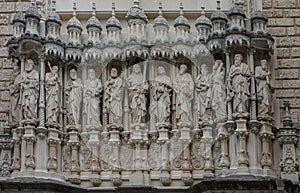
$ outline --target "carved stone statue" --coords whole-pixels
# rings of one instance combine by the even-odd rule
[[[169,77],[166,74],[165,68],[163,66],[159,66],[158,69],[158,75],[154,80],[153,85],[152,83],[151,87],[153,90],[153,98],[154,100],[151,106],[151,113],[154,117],[155,122],[157,126],[162,125],[166,127],[169,126],[170,122],[170,115],[171,111],[170,107],[171,101],[170,97],[171,87],[171,81]]]
[[[244,63],[241,62],[243,58],[241,54],[236,54],[234,57],[234,64],[231,66],[229,75],[230,81],[230,85],[231,95],[233,98],[233,115],[236,117],[246,117],[249,115],[248,110],[248,102],[250,93],[249,90],[249,81],[250,73],[248,65]]]
[[[211,75],[209,74],[209,70],[207,65],[206,64],[202,64],[201,67],[201,71],[196,80],[196,88],[198,92],[198,106],[199,116],[202,121],[202,119],[208,107],[209,107],[211,90]]]
[[[194,83],[192,77],[188,72],[187,74],[187,66],[183,63],[180,67],[179,73],[175,80],[174,85],[174,89],[177,95],[176,108],[176,116],[177,122],[179,126],[183,124],[186,125],[191,125],[192,123],[192,110],[191,103],[193,99],[194,89]]]
[[[130,109],[131,113],[132,123],[144,123],[146,114],[147,113],[146,104],[147,101],[146,94],[148,92],[149,86],[144,77],[142,73],[141,68],[139,64],[135,64],[133,67],[131,75],[128,78],[128,82],[130,94],[129,93],[130,101]]]
[[[226,117],[226,89],[224,81],[225,70],[223,66],[224,65],[222,61],[220,60],[216,60],[214,65],[213,67],[213,71],[211,76],[212,80],[211,97],[211,106],[214,112],[215,116],[217,122],[224,120]]]
[[[77,77],[77,71],[74,69],[73,68],[70,72],[70,79],[67,84],[65,91],[66,91],[67,99],[67,113],[68,121],[69,125],[74,125],[78,126],[79,124],[80,114],[82,98],[82,84],[80,79],[78,78]]]
[[[23,75],[22,76],[21,86],[22,92],[22,104],[23,116],[24,120],[29,120],[35,122],[37,121],[37,102],[39,94],[39,75],[37,71],[33,69],[34,65],[34,61],[30,59],[26,61],[25,66],[25,71]]]
[[[83,112],[86,116],[86,122],[87,126],[94,126],[98,127],[101,126],[100,117],[100,100],[102,89],[102,85],[100,79],[96,78],[95,71],[94,69],[89,69],[88,72],[88,77],[84,91],[83,111]]]
[[[112,68],[110,72],[111,74],[111,78],[106,81],[105,84],[105,102],[109,117],[109,124],[120,125],[121,125],[122,121],[122,117],[123,109],[122,111],[123,103],[123,88],[124,86],[122,78],[118,77],[118,71],[116,68]]]
[[[21,81],[20,68],[16,62],[14,65],[14,75],[15,79],[11,82],[10,87],[10,97],[11,95],[10,102],[10,113],[11,117],[10,121],[12,126],[14,127],[18,125],[20,122],[20,101],[21,103],[20,99]]]
[[[54,123],[58,123],[59,112],[60,104],[60,83],[58,77],[58,68],[57,66],[53,66],[52,69],[50,65],[49,64],[50,70],[52,72],[46,73],[45,83],[46,93],[46,122],[47,124]]]
[[[260,61],[261,66],[257,66],[255,69],[256,85],[258,101],[258,115],[259,117],[263,117],[270,116],[272,113],[271,97],[270,72],[268,72],[267,67],[267,61],[263,59],[263,60]]]

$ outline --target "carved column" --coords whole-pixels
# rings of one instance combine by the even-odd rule
[[[223,170],[227,170],[229,168],[230,164],[229,156],[228,147],[229,134],[226,127],[222,126],[218,128],[218,140],[220,140],[221,144],[221,156],[219,164],[219,168],[220,166]]]
[[[262,122],[262,126],[261,128],[260,135],[262,143],[262,150],[261,161],[262,169],[263,169],[265,174],[269,174],[267,173],[271,168],[272,164],[270,144],[271,143],[271,139],[274,138],[274,135],[272,131],[272,126],[271,124],[266,122]]]
[[[100,162],[99,157],[100,159],[99,152],[100,138],[98,129],[97,131],[96,129],[89,131],[89,136],[88,145],[90,152],[91,150],[91,155],[89,159],[86,161],[90,162],[88,163],[89,167],[89,171],[91,171],[90,180],[94,186],[99,186],[101,182],[100,177],[100,170],[101,172]]]
[[[161,147],[161,171],[160,180],[162,184],[166,186],[171,184],[170,171],[171,167],[170,169],[169,151],[169,142],[170,144],[169,137],[169,129],[167,128],[161,127],[159,130],[159,135],[158,142],[160,143]]]
[[[21,165],[21,150],[20,152],[21,145],[20,147],[21,143],[21,138],[18,136],[17,129],[13,129],[12,132],[13,137],[12,138],[12,143],[14,147],[13,155],[13,159],[12,168],[14,173],[16,173],[20,171]]]
[[[58,129],[56,128],[49,128],[48,131],[49,131],[48,136],[47,142],[48,142],[49,149],[47,165],[47,168],[49,172],[53,172],[55,173],[57,172],[58,164],[58,145],[60,144],[59,133]]]
[[[254,55],[255,49],[253,48],[249,48],[248,53],[249,61],[249,65],[251,76],[251,83],[250,90],[251,94],[250,101],[251,99],[250,105],[251,103],[250,112],[250,122],[257,122],[257,114],[256,103],[257,99],[256,98],[255,81],[254,63],[254,58],[253,53]]]
[[[109,142],[112,147],[112,153],[110,156],[110,162],[112,166],[112,173],[110,177],[110,178],[112,182],[115,186],[120,186],[122,183],[121,175],[120,174],[121,170],[120,159],[120,133],[119,131],[123,128],[111,128],[109,132],[110,133],[110,137]]]
[[[242,119],[238,119],[237,121],[236,119],[237,128],[235,131],[235,133],[238,137],[239,141],[238,146],[239,144],[238,156],[238,169],[240,173],[244,173],[244,172],[248,173],[249,157],[248,158],[247,143],[247,136],[249,135],[246,124],[246,120]]]
[[[69,135],[69,141],[66,143],[70,146],[71,150],[71,161],[70,166],[71,176],[69,177],[69,181],[74,184],[80,184],[81,182],[79,176],[80,171],[79,158],[79,151],[78,153],[79,147],[79,136],[78,131],[75,126],[71,126],[68,133]]]
[[[213,173],[214,169],[212,155],[212,148],[213,142],[212,129],[210,125],[206,124],[202,129],[203,133],[203,137],[202,138],[205,145],[204,168],[204,176],[209,177],[213,177],[214,175]]]
[[[36,158],[34,152],[34,143],[36,142],[36,138],[34,134],[34,131],[35,127],[27,123],[25,123],[25,133],[23,137],[23,139],[26,143],[25,164],[24,162],[25,166],[25,167],[27,171],[32,171],[35,169],[36,165]]]
[[[181,176],[181,180],[182,180],[184,184],[189,186],[193,184],[193,180],[191,172],[192,171],[190,147],[191,139],[191,129],[188,127],[184,127],[184,126],[179,129],[179,130],[181,134],[180,139],[179,139],[181,142],[183,146],[183,161],[181,167],[181,168],[183,172]]]
[[[231,124],[233,124],[232,106],[232,97],[230,96],[229,81],[230,77],[229,79],[230,65],[230,50],[227,49],[225,52],[226,56],[226,80],[227,84],[226,89],[227,96],[226,100],[227,104],[227,122]]]
[[[40,171],[47,172],[47,159],[44,159],[48,157],[48,151],[46,137],[48,131],[47,130],[45,126],[45,106],[46,108],[45,101],[45,50],[44,46],[39,57],[40,63],[40,72],[39,79],[40,77],[39,88],[40,93],[39,100],[39,125],[36,129],[37,135],[38,135],[36,143],[36,170]]]

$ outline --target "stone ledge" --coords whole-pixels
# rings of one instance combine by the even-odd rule
[[[185,187],[181,187],[171,188],[167,187],[161,188],[157,188],[149,186],[124,186],[113,188],[83,188],[78,186],[55,180],[34,178],[30,177],[26,178],[17,178],[5,180],[0,180],[0,191],[3,192],[10,193],[20,191],[33,193],[35,192],[60,193],[68,192],[77,193],[137,193],[204,193],[218,191],[222,190],[223,192],[242,191],[258,191],[260,192],[271,191],[275,193],[284,191],[284,190],[288,193],[296,193],[299,189],[298,185],[293,185],[291,181],[268,178],[249,176],[235,176],[237,177],[218,178],[214,178],[205,180],[189,188]]]

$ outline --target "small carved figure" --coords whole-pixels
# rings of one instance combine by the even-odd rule
[[[30,59],[26,61],[25,66],[25,71],[23,75],[22,76],[21,85],[22,93],[22,102],[23,118],[26,120],[31,120],[35,122],[37,121],[37,102],[39,94],[39,84],[38,86],[39,80],[39,75],[37,71],[32,68],[34,68],[34,64],[33,60]]]
[[[229,84],[231,92],[231,96],[233,97],[233,112],[235,117],[246,117],[249,115],[248,110],[248,102],[250,93],[249,90],[249,81],[250,73],[248,65],[244,63],[241,62],[243,58],[241,54],[236,54],[234,57],[234,65],[231,66],[229,76],[230,82]]]
[[[226,117],[226,89],[224,81],[225,70],[223,66],[224,65],[222,61],[220,60],[216,60],[214,66],[213,65],[212,79],[211,98],[211,105],[214,112],[215,116],[217,122],[224,120]]]
[[[89,69],[88,72],[88,77],[86,86],[84,90],[84,99],[83,103],[84,105],[83,112],[86,116],[87,120],[86,119],[86,124],[89,126],[101,126],[100,117],[100,97],[102,90],[102,86],[101,82],[97,77],[96,79],[95,70],[93,69]]]
[[[165,68],[163,66],[159,66],[158,69],[158,75],[154,80],[153,84],[151,86],[153,90],[153,98],[154,100],[152,105],[151,106],[151,113],[154,117],[155,123],[159,124],[159,125],[163,124],[164,126],[168,126],[170,123],[170,114],[171,112],[170,107],[171,101],[170,97],[171,87],[171,82],[170,78],[166,74]]]
[[[141,68],[139,64],[135,64],[133,67],[131,75],[128,78],[128,82],[130,94],[129,93],[130,101],[130,106],[132,121],[132,123],[144,123],[146,114],[147,113],[146,104],[147,101],[146,94],[148,92],[149,86],[145,79],[145,78],[142,73]]]
[[[179,126],[183,124],[186,125],[191,125],[192,123],[192,110],[191,103],[193,99],[194,89],[194,83],[192,77],[188,72],[187,74],[187,67],[185,64],[181,64],[183,65],[180,65],[179,73],[175,80],[174,85],[174,89],[177,95],[176,108],[176,116],[177,122]]]
[[[10,97],[11,95],[10,102],[10,113],[11,117],[10,121],[12,126],[14,127],[18,125],[20,122],[20,102],[21,80],[20,68],[16,61],[14,65],[14,75],[15,79],[11,82],[10,87]]]
[[[69,125],[75,124],[77,127],[79,124],[80,114],[82,98],[82,84],[80,79],[78,78],[77,77],[77,71],[74,69],[73,68],[70,72],[70,79],[67,84],[65,91],[66,91],[67,99],[67,113]]]
[[[196,80],[196,88],[198,92],[198,106],[199,116],[202,121],[204,116],[207,108],[209,107],[211,90],[211,76],[210,76],[208,67],[206,64],[202,64],[201,67],[201,71],[199,75]]]
[[[263,60],[260,61],[261,66],[257,66],[255,69],[256,85],[258,101],[258,114],[260,117],[264,117],[269,116],[272,114],[271,93],[270,76],[270,72],[268,72],[267,67],[267,61],[263,59]]]
[[[53,66],[52,69],[49,63],[49,67],[51,72],[47,73],[46,74],[45,82],[46,94],[46,123],[56,123],[58,122],[60,103],[60,83],[58,77],[58,68],[57,66]]]
[[[105,102],[109,117],[109,124],[115,124],[119,125],[122,123],[122,119],[123,95],[123,87],[124,87],[122,78],[118,77],[118,71],[116,68],[112,68],[111,71],[111,78],[106,81],[105,86]]]

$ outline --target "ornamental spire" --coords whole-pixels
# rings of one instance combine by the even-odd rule
[[[218,0],[217,3],[217,10],[221,10],[220,0]]]
[[[205,7],[203,6],[201,6],[201,15],[205,15]]]
[[[112,2],[112,16],[115,16],[115,4],[116,3]]]
[[[94,1],[92,4],[92,16],[96,16],[96,6]]]
[[[180,15],[183,15],[183,5],[184,4],[180,3],[180,8],[179,6],[180,10]]]
[[[162,10],[163,6],[162,8],[162,2],[159,2],[159,13],[160,17],[162,14]]]
[[[74,2],[73,5],[73,16],[76,17],[76,10],[77,10],[76,6],[76,2]]]
[[[52,11],[55,12],[56,10],[56,0],[52,0]]]
[[[139,0],[134,0],[133,2],[135,7],[139,7]]]

